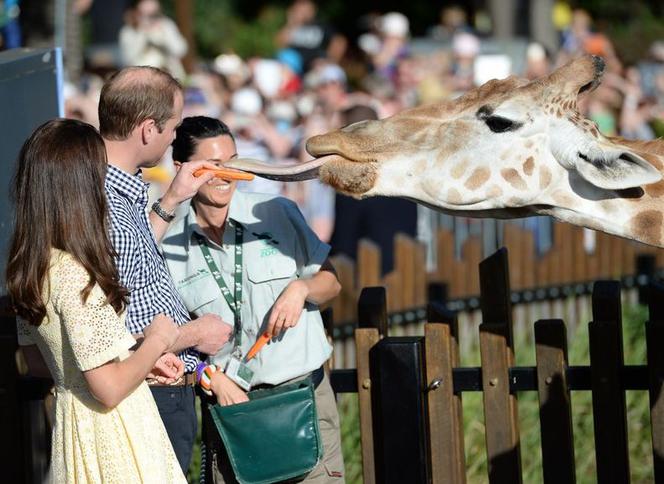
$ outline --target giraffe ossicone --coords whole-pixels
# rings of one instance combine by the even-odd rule
[[[339,191],[359,198],[380,195],[411,199],[443,212],[473,217],[513,218],[534,215],[550,215],[567,222],[592,228],[660,247],[664,247],[664,180],[664,141],[633,141],[601,135],[594,122],[583,117],[577,110],[577,98],[600,84],[604,63],[599,57],[585,56],[575,59],[546,77],[531,82],[513,76],[502,80],[492,80],[456,99],[406,110],[387,119],[360,122],[307,140],[307,150],[315,157],[314,161],[283,169],[266,169],[262,165],[241,160],[232,163],[233,167],[280,179],[301,179],[315,175]]]

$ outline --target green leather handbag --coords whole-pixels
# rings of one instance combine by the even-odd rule
[[[277,482],[301,476],[311,471],[320,461],[323,451],[320,435],[312,381],[310,377],[300,381],[268,389],[255,390],[248,393],[250,401],[228,406],[210,405],[210,411],[216,427],[223,442],[236,478],[242,484],[264,484]]]

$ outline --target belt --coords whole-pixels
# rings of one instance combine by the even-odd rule
[[[311,377],[312,383],[315,389],[319,386],[323,379],[325,374],[323,365],[317,369],[312,371],[311,373],[303,378],[301,377],[282,383],[283,384],[290,383],[301,380],[309,376]],[[280,385],[266,384],[259,384],[251,387],[252,390],[273,388]]]
[[[149,386],[160,387],[196,386],[196,372],[191,373],[186,373],[181,377],[173,383],[167,384],[161,383],[154,379],[146,379],[146,382]]]

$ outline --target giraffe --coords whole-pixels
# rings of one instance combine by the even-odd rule
[[[514,218],[535,215],[550,215],[561,220],[664,248],[664,180],[664,140],[645,142],[606,137],[600,133],[595,124],[577,111],[577,97],[598,86],[605,64],[600,57],[584,56],[571,61],[548,76],[531,82],[513,76],[502,80],[492,80],[457,99],[407,110],[382,120],[359,122],[332,132],[310,138],[306,149],[316,159],[295,167],[283,169],[268,169],[256,163],[240,160],[229,166],[280,179],[300,179],[316,176],[339,191],[359,198],[380,195],[408,198],[445,213],[474,217]]]

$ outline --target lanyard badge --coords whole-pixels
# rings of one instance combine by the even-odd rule
[[[234,347],[230,358],[224,371],[227,376],[246,391],[250,390],[254,373],[243,360],[241,347],[242,337],[242,325],[241,316],[242,294],[243,236],[243,228],[241,224],[229,221],[229,225],[235,225],[235,256],[233,278],[233,295],[224,281],[207,245],[206,239],[199,234],[194,233],[195,237],[210,271],[220,289],[223,296],[234,315]]]
[[[241,359],[233,355],[229,360],[225,369],[224,373],[239,386],[246,391],[251,390],[251,383],[254,373]]]

